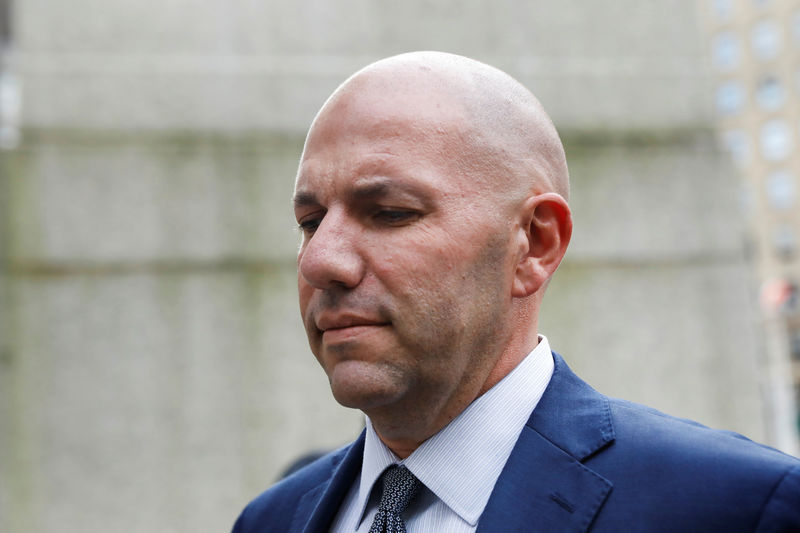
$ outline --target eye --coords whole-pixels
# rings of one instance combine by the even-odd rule
[[[375,220],[381,223],[392,226],[399,226],[413,221],[419,218],[419,213],[415,211],[407,209],[391,208],[382,208],[377,210],[373,217]]]
[[[313,215],[305,217],[298,222],[298,226],[301,232],[305,235],[312,235],[318,228],[322,220],[322,216]]]

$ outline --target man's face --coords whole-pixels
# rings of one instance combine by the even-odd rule
[[[505,340],[514,262],[507,250],[512,223],[497,201],[497,196],[471,174],[470,165],[463,165],[462,118],[456,106],[406,99],[404,110],[378,95],[371,98],[361,95],[332,104],[316,121],[309,136],[296,183],[295,211],[303,236],[298,256],[298,279],[300,308],[312,351],[328,375],[335,398],[344,405],[364,410],[403,407],[445,408],[464,388],[477,390]]]

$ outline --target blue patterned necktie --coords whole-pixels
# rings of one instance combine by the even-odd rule
[[[406,527],[401,515],[418,491],[420,484],[419,480],[404,466],[391,465],[382,475],[383,479],[383,489],[377,514],[368,533],[406,533]]]

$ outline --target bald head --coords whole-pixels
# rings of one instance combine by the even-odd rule
[[[552,122],[535,96],[511,76],[493,67],[465,57],[439,52],[414,52],[386,58],[371,64],[354,74],[337,89],[321,109],[312,125],[308,141],[312,141],[315,127],[334,114],[337,121],[345,120],[354,106],[380,105],[381,113],[391,108],[397,116],[415,119],[420,129],[427,128],[451,137],[443,140],[450,157],[464,170],[469,170],[475,179],[485,180],[488,188],[506,193],[518,191],[522,194],[556,192],[568,200],[569,190],[568,172],[563,146]],[[384,116],[375,119],[389,121],[394,117]]]

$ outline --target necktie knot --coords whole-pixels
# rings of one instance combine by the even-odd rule
[[[383,474],[383,489],[375,521],[370,529],[370,533],[381,533],[385,532],[392,533],[406,531],[401,515],[420,488],[420,481],[404,466],[392,465]]]

